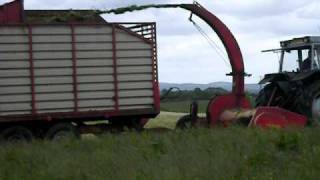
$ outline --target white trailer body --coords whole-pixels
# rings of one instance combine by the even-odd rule
[[[26,24],[14,25],[0,25],[0,121],[47,119],[57,119],[70,118],[74,119],[103,118],[131,116],[156,116],[159,112],[159,92],[157,72],[156,36],[154,23],[144,24],[54,24],[30,25]]]

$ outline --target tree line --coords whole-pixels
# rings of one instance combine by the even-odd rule
[[[212,87],[202,90],[200,88],[196,88],[192,90],[179,90],[175,89],[169,92],[169,89],[165,89],[161,90],[161,96],[162,101],[172,101],[191,100],[207,100],[212,98],[218,95],[226,94],[229,92],[228,91],[222,88],[215,88]]]

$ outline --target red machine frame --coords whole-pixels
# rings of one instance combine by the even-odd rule
[[[199,4],[195,3],[193,4],[183,4],[178,7],[180,7],[190,11],[199,17],[207,23],[217,34],[221,40],[227,52],[230,62],[232,69],[232,73],[229,74],[233,76],[233,82],[232,93],[227,95],[219,96],[211,100],[208,106],[207,111],[207,119],[211,127],[215,126],[219,122],[222,114],[226,111],[233,110],[235,109],[239,112],[253,112],[250,125],[254,121],[255,126],[264,127],[277,126],[282,128],[290,126],[300,127],[304,127],[306,125],[307,119],[306,117],[296,113],[290,112],[280,108],[268,107],[260,107],[255,111],[250,111],[251,106],[250,102],[246,97],[244,91],[244,79],[246,74],[244,70],[244,66],[241,51],[237,42],[233,35],[226,25],[214,15],[208,11]]]
[[[297,123],[304,126],[306,124],[307,118],[296,113],[290,112],[288,116],[283,114],[288,114],[287,111],[266,107],[261,108],[256,111],[252,111],[250,102],[245,95],[244,88],[244,79],[246,74],[244,70],[244,67],[242,55],[240,48],[236,40],[231,32],[225,24],[218,18],[199,4],[200,3],[195,2],[194,4],[181,4],[147,5],[132,9],[128,10],[129,11],[146,9],[147,8],[181,8],[189,11],[197,16],[208,24],[216,33],[219,37],[223,44],[227,52],[232,69],[232,71],[229,75],[233,76],[232,92],[230,94],[219,96],[211,100],[208,105],[207,110],[207,120],[210,126],[213,127],[222,121],[221,116],[227,111],[237,111],[242,114],[246,114],[255,113],[250,115],[257,118],[259,114],[263,114],[264,112],[273,114],[271,119],[271,116],[263,116],[267,123],[263,123],[272,126],[277,120],[281,121],[283,118],[287,118],[284,126],[298,125],[295,120],[298,119],[302,120],[303,123]],[[126,12],[121,8],[114,10],[107,11],[107,12],[122,13]],[[230,120],[235,117],[230,117],[229,121]],[[251,119],[252,122],[256,119]],[[245,112],[251,112],[249,113],[243,113]],[[287,119],[290,117],[291,119]]]
[[[0,6],[0,24],[17,23],[19,23],[23,22],[24,18],[24,12],[23,14],[24,9],[24,5],[23,0],[17,0],[12,2],[4,4],[5,5]]]
[[[231,76],[233,76],[233,83],[232,92],[229,94],[217,97],[211,100],[208,106],[207,113],[207,119],[211,126],[215,126],[221,120],[220,118],[223,112],[236,109],[240,111],[245,111],[251,108],[250,102],[246,97],[244,91],[244,80],[245,74],[242,54],[238,44],[232,33],[222,21],[199,4],[195,3],[193,4],[180,4],[164,5],[167,7],[179,7],[189,11],[205,21],[217,34],[221,40],[227,52],[232,69]],[[300,125],[305,125],[307,120],[299,115],[291,112],[287,117],[282,114],[286,112],[273,108],[266,107],[258,109],[252,117],[261,117],[259,114],[267,113],[273,116],[265,115],[263,119],[264,125],[269,123],[271,125],[275,123],[274,119],[292,118],[285,121],[285,125],[298,124],[293,122],[295,117],[301,121]],[[5,4],[1,9],[5,9],[0,16],[0,22],[5,23],[13,22],[18,23],[23,22],[23,0],[18,0],[11,3]],[[153,84],[155,108],[147,117],[156,116],[160,111],[160,105],[159,90],[157,70],[153,69]],[[75,113],[65,113],[51,114],[35,115],[41,119],[45,118],[50,120],[52,116],[60,118],[84,118],[83,114],[77,111],[77,105],[75,101]],[[101,113],[105,116],[111,117],[114,116],[118,116],[122,114],[131,115],[132,112],[120,112],[116,107],[116,111],[107,112],[93,112],[91,117],[97,116]],[[154,69],[157,61],[156,45],[154,42],[153,47],[153,67]],[[30,55],[30,68],[32,72],[32,55]],[[148,7],[159,7],[162,5],[152,5]],[[33,115],[28,118],[34,120],[35,116]],[[113,52],[114,60],[117,54]],[[156,33],[155,27],[152,32]],[[24,116],[23,120],[29,119],[25,117]],[[74,78],[76,74],[76,71],[74,71]],[[18,14],[10,13],[12,12],[16,12]],[[8,7],[11,11],[7,11]],[[111,25],[114,29],[115,25]],[[75,55],[73,55],[73,59],[75,59]],[[75,92],[75,100],[77,96]],[[155,40],[156,37],[151,37]],[[73,82],[76,82],[75,77]],[[70,26],[73,27],[75,23]],[[115,66],[115,72],[117,70]],[[76,86],[74,90],[76,92]],[[256,119],[252,119],[253,122]],[[74,62],[74,67],[76,62]],[[117,79],[115,75],[115,80]]]

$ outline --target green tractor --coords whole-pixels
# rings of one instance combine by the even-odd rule
[[[259,93],[256,99],[256,106],[277,106],[306,116],[311,119],[318,119],[320,116],[320,36],[306,36],[308,37],[296,38],[289,40],[280,42],[281,48],[279,49],[274,49],[263,51],[264,52],[280,52],[279,69],[279,73],[266,74],[259,84],[263,84],[264,88]],[[296,61],[296,63],[292,62]]]

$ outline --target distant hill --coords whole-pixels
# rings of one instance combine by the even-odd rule
[[[202,90],[204,90],[210,87],[218,88],[222,88],[228,91],[231,91],[232,87],[232,83],[228,82],[214,82],[207,84],[203,84],[185,83],[180,84],[178,83],[170,83],[160,82],[160,89],[168,89],[171,87],[177,87],[181,89],[182,90],[194,90],[195,88],[199,88]],[[260,85],[258,84],[246,84],[245,86],[245,90],[248,92],[257,94],[260,90]]]

